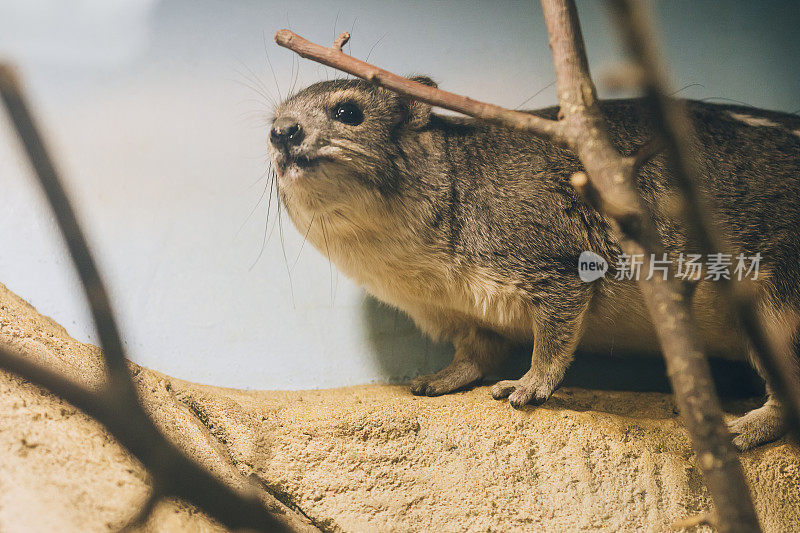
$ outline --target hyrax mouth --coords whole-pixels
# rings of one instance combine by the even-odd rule
[[[286,149],[272,152],[272,159],[274,164],[279,171],[284,171],[289,169],[298,170],[308,170],[313,169],[324,163],[342,163],[343,159],[336,149],[329,145],[324,145],[320,147],[312,147],[296,149]]]
[[[281,156],[277,158],[276,162],[279,169],[285,170],[291,167],[297,167],[298,169],[307,170],[317,165],[320,159],[318,156],[300,155],[291,155],[281,154]]]
[[[281,175],[290,174],[295,175],[302,174],[306,174],[316,168],[327,157],[317,154],[310,155],[308,154],[288,154],[284,152],[277,155],[273,160],[276,168]]]

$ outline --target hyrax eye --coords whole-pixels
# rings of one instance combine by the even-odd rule
[[[344,102],[335,106],[332,113],[332,118],[347,125],[356,126],[362,123],[364,119],[363,113],[359,106],[352,102]]]

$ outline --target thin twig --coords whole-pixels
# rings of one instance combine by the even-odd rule
[[[636,149],[636,151],[627,158],[633,169],[633,174],[636,175],[642,167],[659,154],[664,151],[665,145],[663,141],[660,137],[655,137]]]
[[[511,127],[531,131],[557,142],[564,142],[558,122],[533,115],[509,110],[495,105],[477,101],[470,98],[434,88],[408,79],[345,54],[336,44],[343,39],[346,33],[339,36],[332,47],[324,47],[311,42],[285,28],[275,34],[276,43],[293,51],[303,57],[361,78],[374,84],[417,99],[424,102]]]
[[[337,51],[342,52],[342,47],[349,41],[350,37],[350,33],[346,32],[342,32],[335,40],[331,48]]]
[[[13,68],[0,63],[0,95],[16,129],[37,178],[49,201],[82,283],[97,329],[108,379],[104,387],[96,392],[5,348],[0,347],[0,367],[47,389],[68,401],[100,422],[153,476],[155,485],[166,496],[174,496],[195,504],[229,528],[248,528],[261,531],[293,531],[285,517],[275,517],[258,499],[254,490],[247,492],[229,487],[196,462],[190,459],[159,431],[141,407],[128,366],[107,293],[74,212],[26,103]]]

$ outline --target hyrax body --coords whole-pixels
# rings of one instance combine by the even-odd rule
[[[578,277],[578,258],[582,251],[594,251],[614,265],[621,251],[605,219],[577,196],[568,179],[582,167],[572,153],[534,135],[468,119],[432,114],[429,107],[356,79],[317,83],[290,97],[276,108],[270,138],[270,152],[284,205],[300,232],[341,270],[377,298],[408,313],[426,334],[453,341],[455,358],[443,371],[416,379],[411,386],[413,394],[441,395],[477,382],[504,357],[512,343],[534,341],[531,368],[521,379],[497,383],[491,391],[495,398],[507,397],[514,407],[545,401],[560,383],[578,344],[597,350],[657,350],[654,334],[634,281],[615,281],[611,275],[587,284]],[[761,257],[757,284],[763,309],[782,331],[796,334],[800,299],[800,117],[751,108],[690,102],[685,103],[697,129],[701,186],[716,208],[717,219],[728,235],[733,253]],[[662,211],[671,193],[663,159],[659,155],[643,168],[636,182],[672,257],[697,251],[679,226]],[[710,352],[736,356],[747,353],[742,340],[716,300],[712,280],[700,282],[695,292],[695,317]],[[620,151],[631,152],[653,137],[646,112],[635,99],[600,103]],[[732,423],[736,445],[744,449],[772,440],[784,433],[779,404],[771,397],[765,405]],[[557,108],[533,112],[555,119]]]

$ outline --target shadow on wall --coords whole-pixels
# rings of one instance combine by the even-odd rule
[[[452,359],[453,349],[449,342],[435,342],[426,337],[404,313],[365,294],[361,314],[368,343],[381,374],[388,383],[404,383],[418,375],[436,372],[445,367]],[[607,391],[671,392],[663,359],[651,356],[639,357],[630,354],[614,355],[579,352],[564,379],[564,386]],[[732,399],[747,398],[764,394],[763,383],[747,362],[710,358],[710,364],[718,391],[721,396]],[[485,381],[490,382],[500,379],[517,379],[529,369],[532,345],[522,345],[515,348],[510,357]]]
[[[361,314],[368,345],[373,354],[380,373],[388,383],[403,383],[419,375],[439,371],[451,361],[454,350],[449,342],[434,342],[422,333],[406,314],[381,302],[366,294],[363,300]]]

